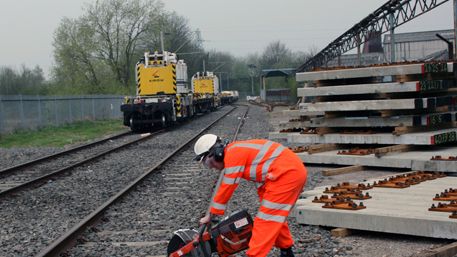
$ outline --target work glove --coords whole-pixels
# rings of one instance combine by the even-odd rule
[[[211,216],[213,215],[209,214],[200,219],[200,225],[206,224],[210,222],[211,220]]]

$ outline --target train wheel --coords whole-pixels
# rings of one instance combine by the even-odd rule
[[[139,132],[140,130],[140,126],[137,124],[136,123],[133,117],[134,116],[132,116],[129,121],[130,125],[130,128],[132,132]]]

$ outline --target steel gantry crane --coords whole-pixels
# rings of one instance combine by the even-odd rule
[[[355,48],[368,41],[371,33],[373,32],[380,33],[391,31],[392,35],[395,28],[443,4],[450,0],[391,0],[382,6],[355,25],[332,42],[326,47],[312,58],[307,61],[298,68],[296,72],[310,71],[311,69],[325,65],[329,61],[337,57],[350,50]]]

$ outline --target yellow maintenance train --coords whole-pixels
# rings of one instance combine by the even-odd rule
[[[237,92],[229,96],[220,94],[218,78],[211,72],[199,72],[192,77],[192,84],[189,88],[187,70],[187,66],[183,60],[178,60],[176,54],[164,51],[151,53],[147,51],[136,65],[136,97],[126,97],[125,103],[120,106],[123,113],[123,123],[134,131],[146,130],[156,127],[166,127],[175,122],[183,119],[187,119],[198,113],[204,113],[214,110],[221,105],[222,102],[229,103],[236,101],[238,96]]]

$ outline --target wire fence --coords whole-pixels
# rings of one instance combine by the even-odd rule
[[[9,133],[20,129],[29,130],[49,126],[57,126],[83,120],[100,120],[121,118],[122,114],[120,110],[120,106],[123,100],[123,96],[113,95],[70,96],[50,96],[0,95],[0,134]]]

